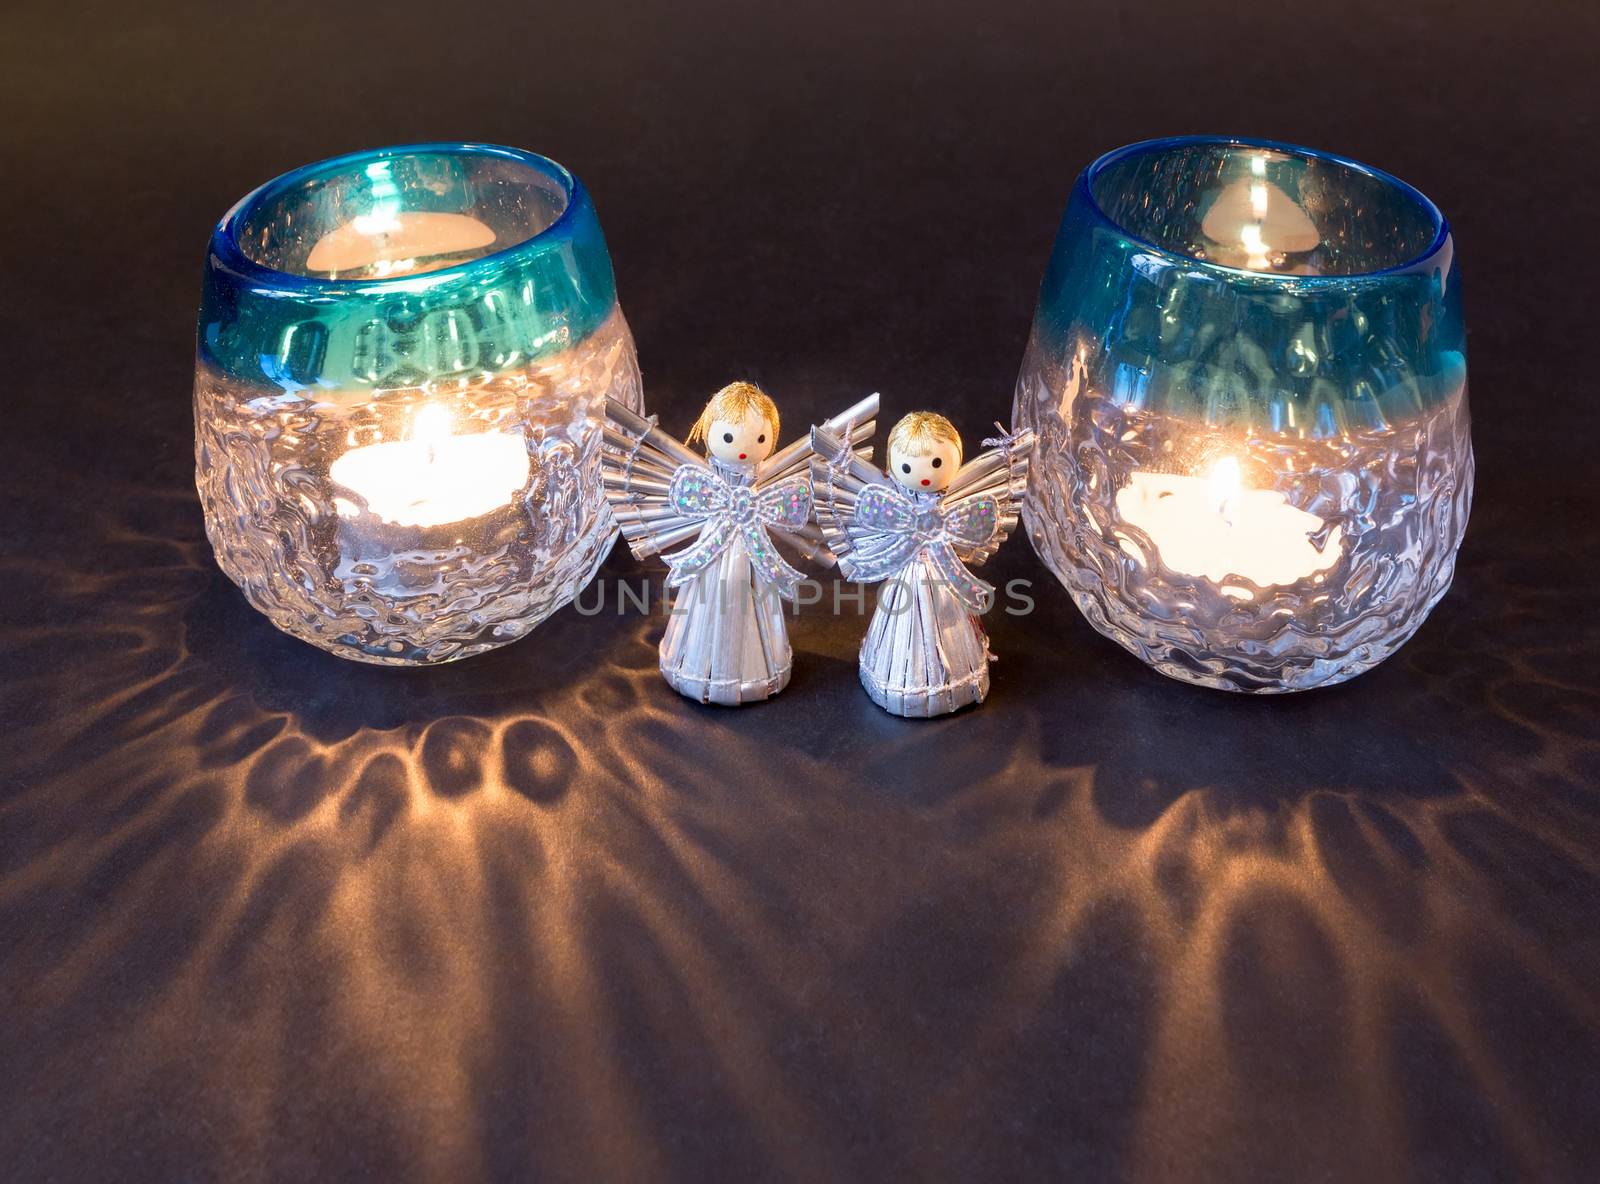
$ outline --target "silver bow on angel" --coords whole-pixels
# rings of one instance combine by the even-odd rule
[[[768,533],[767,527],[794,530],[804,527],[811,517],[813,505],[810,484],[803,476],[792,477],[759,489],[729,482],[710,469],[696,464],[683,464],[674,474],[668,496],[669,507],[687,519],[705,520],[695,544],[663,556],[671,571],[667,581],[669,587],[680,587],[691,582],[727,550],[736,535],[742,537],[753,568],[782,597],[793,601],[798,584],[805,577],[779,554]]]
[[[855,506],[854,523],[877,544],[851,553],[845,574],[852,580],[871,583],[894,578],[920,551],[969,612],[982,615],[993,602],[994,587],[971,573],[958,557],[958,548],[971,551],[986,545],[998,530],[999,510],[995,497],[983,494],[946,509],[935,499],[923,499],[892,486],[875,484],[862,489]]]

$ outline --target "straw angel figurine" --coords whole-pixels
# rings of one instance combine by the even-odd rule
[[[832,558],[812,521],[813,501],[809,473],[811,442],[808,436],[778,451],[779,414],[771,398],[753,384],[736,381],[713,395],[686,440],[705,446],[704,458],[616,400],[607,400],[606,450],[602,462],[607,500],[635,557],[643,558],[683,543],[690,544],[664,555],[675,598],[659,651],[662,675],[677,692],[700,702],[734,706],[767,698],[782,690],[791,676],[792,660],[782,601],[793,601],[803,575],[776,549],[775,540],[788,544],[802,557],[831,564]],[[872,434],[878,405],[875,393],[825,425],[838,446],[849,449],[838,436],[860,443]]]
[[[905,415],[889,434],[887,475],[864,461],[825,427],[814,429],[812,469],[818,522],[846,580],[885,583],[860,652],[859,675],[870,698],[887,711],[905,717],[933,717],[982,701],[990,688],[988,639],[980,617],[992,605],[995,590],[968,569],[987,560],[1016,526],[1034,437],[1030,430],[985,441],[987,451],[962,467],[962,442],[952,423],[942,415],[924,411]]]

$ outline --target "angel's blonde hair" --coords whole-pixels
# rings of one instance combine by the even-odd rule
[[[775,446],[780,426],[778,410],[772,399],[758,387],[748,382],[738,381],[726,386],[714,394],[687,436],[686,443],[691,444],[704,442],[713,421],[736,422],[753,411],[761,415],[768,424]]]
[[[961,439],[953,424],[944,416],[934,412],[916,411],[906,415],[897,422],[888,437],[888,449],[913,456],[923,456],[932,451],[935,444],[941,442],[953,444],[957,453],[956,464],[960,464],[963,448]]]

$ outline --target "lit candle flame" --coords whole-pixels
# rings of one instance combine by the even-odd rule
[[[1191,474],[1133,472],[1129,483],[1116,494],[1116,507],[1122,521],[1141,530],[1150,544],[1124,537],[1120,542],[1125,553],[1144,564],[1151,561],[1144,548],[1153,543],[1163,563],[1173,571],[1213,581],[1224,596],[1245,601],[1255,595],[1249,586],[1228,580],[1234,574],[1262,587],[1290,585],[1335,567],[1342,554],[1341,530],[1316,515],[1288,504],[1285,494],[1273,489],[1251,489],[1246,483],[1240,458],[1223,454],[1206,469]]]
[[[1247,253],[1247,265],[1255,269],[1266,268],[1269,264],[1270,247],[1263,238],[1263,225],[1269,209],[1268,185],[1264,182],[1254,182],[1249,187],[1249,196],[1252,213],[1258,222],[1244,225],[1241,230],[1241,241]]]
[[[366,236],[384,235],[400,230],[402,225],[391,207],[382,206],[375,209],[372,214],[358,215],[352,220],[352,225],[357,233]]]
[[[1232,456],[1226,456],[1217,461],[1210,470],[1207,479],[1209,495],[1212,506],[1217,513],[1226,517],[1229,503],[1235,500],[1243,489],[1242,469],[1239,460]]]
[[[1241,242],[1247,254],[1247,266],[1252,269],[1259,270],[1270,268],[1269,253],[1271,249],[1262,238],[1262,227],[1258,224],[1246,224],[1240,231]]]
[[[463,521],[492,513],[509,505],[529,480],[531,460],[520,433],[495,431],[458,433],[449,407],[430,402],[416,409],[403,439],[353,448],[334,461],[328,473],[334,482],[360,500],[341,498],[337,504],[342,517],[357,518],[363,502],[367,511],[393,524],[428,527]]]
[[[1202,220],[1201,231],[1216,247],[1212,256],[1219,263],[1262,271],[1275,271],[1290,265],[1289,257],[1314,250],[1321,242],[1321,232],[1298,200],[1268,176],[1269,157],[1263,153],[1249,156],[1249,174],[1227,183],[1211,203]]]
[[[428,464],[434,464],[438,446],[452,436],[450,415],[446,408],[437,404],[426,404],[416,412],[412,420],[409,439],[426,447]]]

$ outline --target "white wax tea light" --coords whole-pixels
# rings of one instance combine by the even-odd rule
[[[330,278],[384,278],[395,275],[424,273],[477,257],[496,242],[495,232],[478,219],[465,214],[419,211],[392,212],[381,208],[370,214],[362,215],[324,235],[312,248],[305,265],[308,272],[325,274]]]
[[[333,483],[358,500],[339,498],[334,502],[341,516],[352,519],[364,511],[399,526],[434,527],[477,518],[508,505],[529,480],[531,462],[521,434],[495,431],[454,435],[448,410],[433,404],[417,411],[408,439],[356,447],[334,461],[328,473]]]
[[[1207,579],[1235,599],[1250,599],[1249,589],[1225,582],[1229,576],[1241,576],[1262,587],[1289,585],[1333,568],[1342,555],[1341,528],[1333,527],[1320,550],[1313,539],[1326,525],[1320,517],[1289,505],[1284,495],[1274,490],[1254,490],[1244,487],[1240,462],[1232,456],[1219,459],[1205,476],[1136,471],[1114,500],[1122,521],[1143,531],[1158,550],[1160,562],[1172,572]],[[1120,538],[1123,552],[1142,562],[1148,561],[1132,538]]]

